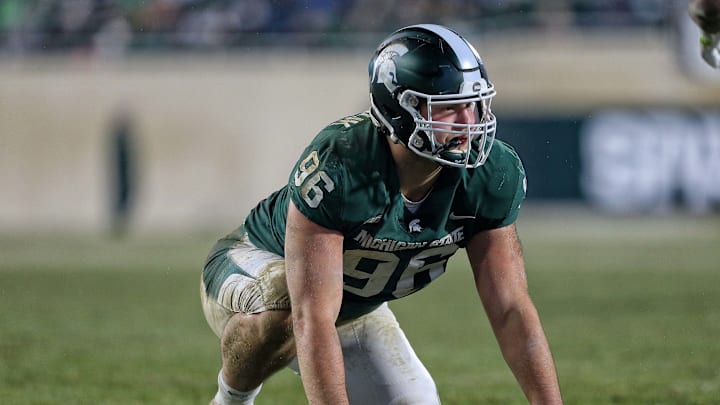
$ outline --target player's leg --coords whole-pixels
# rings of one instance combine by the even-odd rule
[[[420,405],[436,405],[440,403],[435,383],[429,373],[415,353],[388,305],[384,304],[372,312],[338,328],[343,350],[346,373],[346,383],[350,401],[353,405],[374,404],[403,405],[407,404]]]
[[[218,392],[212,404],[224,405],[237,404],[251,404],[259,392],[263,381],[279,370],[285,367],[295,355],[294,343],[292,337],[289,320],[290,315],[289,311],[278,311],[272,310],[253,315],[241,313],[233,314],[228,321],[221,336],[221,347],[222,367],[218,376]]]
[[[284,279],[284,262],[281,257],[258,249],[245,239],[226,249],[217,250],[204,270],[201,288],[203,308],[208,323],[221,340],[222,368],[218,376],[218,392],[212,404],[252,404],[264,380],[287,365],[295,355],[295,351],[286,285]]]
[[[292,331],[291,316],[289,311],[268,311],[257,314],[248,314],[238,313],[232,317],[225,328],[221,341],[221,349],[225,381],[230,385],[244,391],[248,391],[257,387],[268,377],[286,366],[295,356],[295,347]]]

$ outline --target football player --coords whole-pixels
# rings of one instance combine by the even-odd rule
[[[702,57],[709,65],[715,68],[720,68],[720,0],[691,0],[688,4],[688,11],[692,19],[698,26],[702,32],[700,40]]]
[[[370,110],[332,122],[314,138],[297,161],[286,185],[259,203],[238,228],[217,242],[209,255],[202,275],[202,301],[206,319],[221,341],[222,367],[218,376],[218,391],[211,404],[252,404],[265,379],[288,365],[298,371],[310,404],[440,404],[434,380],[414,352],[387,303],[424,288],[446,271],[447,260],[461,248],[466,249],[478,292],[507,363],[530,403],[536,404],[562,403],[554,362],[536,309],[529,296],[521,247],[514,224],[526,189],[524,168],[512,147],[495,138],[496,120],[490,105],[496,92],[474,47],[456,32],[439,25],[413,25],[394,32],[379,45],[369,65]]]

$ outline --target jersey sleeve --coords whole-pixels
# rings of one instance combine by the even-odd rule
[[[504,218],[499,222],[498,227],[503,227],[514,223],[519,215],[520,207],[525,198],[526,194],[527,182],[524,169],[519,159],[518,160],[518,170],[515,174],[515,191],[507,212]]]
[[[519,214],[520,207],[525,197],[526,193],[527,182],[524,168],[521,159],[513,148],[509,145],[503,144],[505,154],[504,162],[495,179],[491,184],[490,191],[499,203],[500,212],[504,211],[497,224],[497,228],[503,227],[511,224],[515,222]]]
[[[471,227],[471,234],[485,230],[500,228],[514,223],[518,218],[520,207],[526,195],[526,185],[525,170],[519,157],[512,147],[502,142],[496,140],[496,144],[488,161],[483,168],[485,175],[474,178],[473,189],[479,190],[471,192],[473,204],[477,204],[476,217]]]
[[[305,150],[296,164],[287,183],[291,201],[309,220],[329,229],[341,230],[343,214],[342,198],[343,194],[343,165],[330,144],[320,141],[311,143]]]

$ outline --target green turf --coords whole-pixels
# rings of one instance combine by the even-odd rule
[[[213,395],[219,362],[217,342],[202,318],[198,295],[199,265],[214,236],[161,239],[144,237],[115,242],[101,237],[0,236],[0,402],[4,404],[206,404]],[[531,291],[541,315],[554,352],[567,404],[719,404],[720,400],[720,223],[719,218],[615,218],[595,217],[567,222],[537,214],[520,221]],[[413,345],[437,381],[444,404],[524,404],[523,397],[501,357],[471,285],[471,275],[462,256],[452,262],[448,273],[423,291],[392,305]],[[301,382],[286,370],[268,381],[256,404],[304,404]]]

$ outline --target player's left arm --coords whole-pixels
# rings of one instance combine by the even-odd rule
[[[521,244],[517,236],[515,224],[500,228],[479,232],[470,239],[466,249],[474,275],[476,287],[504,357],[523,391],[531,404],[561,404],[562,402],[556,370],[550,349],[536,309],[529,296]]]

